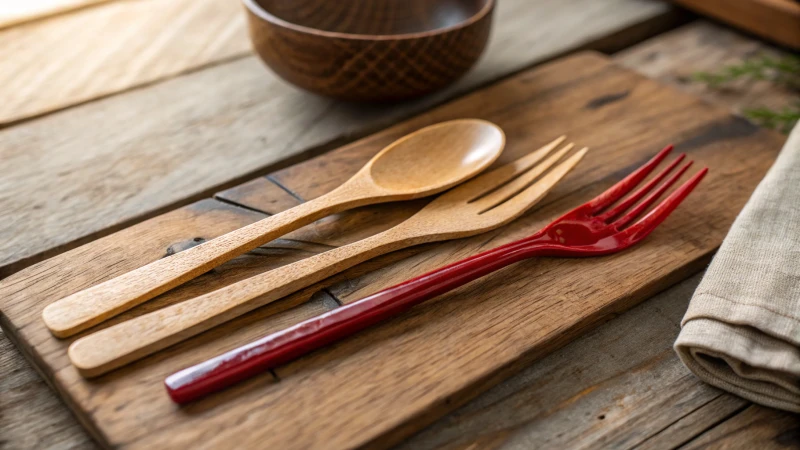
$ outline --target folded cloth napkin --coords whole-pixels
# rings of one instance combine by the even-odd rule
[[[757,403],[800,413],[800,124],[793,131],[778,158],[735,221],[691,300],[674,348],[684,364],[703,381]]]

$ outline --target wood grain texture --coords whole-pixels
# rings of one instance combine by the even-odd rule
[[[26,22],[94,5],[108,0],[27,0],[25,1],[7,1],[0,5],[0,29]]]
[[[494,233],[429,248],[406,260],[356,280],[357,271],[345,276],[356,282],[341,292],[345,301],[488,246],[498,245],[530,233],[571,205],[579,204],[606,188],[671,140],[698,162],[716,168],[697,191],[643,245],[622,254],[600,260],[538,260],[522,264],[425,305],[396,320],[277,370],[278,384],[260,378],[179,410],[167,400],[159,383],[166,374],[253,339],[278,325],[268,307],[91,382],[82,379],[66,360],[66,341],[53,340],[37,317],[53,289],[67,294],[163,254],[166,238],[150,239],[148,235],[180,228],[183,235],[197,234],[163,216],[42,263],[3,280],[3,326],[13,331],[105,444],[134,447],[179,446],[201,441],[208,446],[272,442],[301,447],[342,447],[371,443],[387,446],[455,407],[534,358],[555,349],[579,333],[699,269],[719,243],[735,215],[774,158],[783,138],[748,125],[722,110],[609,64],[603,57],[583,53],[519,75],[327,155],[328,171],[309,171],[320,184],[352,172],[333,170],[334,162],[356,168],[381,148],[385,138],[453,117],[476,115],[496,122],[507,132],[509,145],[504,157],[511,158],[544,143],[541,135],[567,133],[580,142],[596,142],[592,155],[552,191],[537,214],[527,215]],[[207,288],[222,277],[208,277],[145,307],[160,307]],[[132,259],[109,267],[126,250],[118,244],[134,237],[127,233],[140,233]],[[304,307],[286,311],[280,325],[307,317]],[[295,305],[302,298],[295,296],[273,305]],[[249,273],[268,268],[255,263]],[[583,271],[580,280],[567,275]],[[321,164],[322,157],[305,165]],[[607,283],[612,272],[616,283]]]
[[[675,448],[691,440],[705,431],[725,422],[732,416],[747,408],[751,403],[744,399],[729,393],[721,393],[719,396],[690,412],[648,438],[636,447],[643,450],[650,449],[666,449]],[[704,384],[703,388],[707,389],[711,387]]]
[[[0,330],[0,365],[2,373],[0,377],[0,440],[0,449],[93,449],[97,446],[76,421],[72,414],[46,384],[29,363],[23,359],[10,340]]]
[[[400,450],[417,449],[569,448],[574,449],[611,448],[620,449],[643,448],[675,448],[748,403],[701,382],[686,369],[671,348],[690,297],[701,277],[694,276],[588,333],[556,352],[534,363],[443,418],[399,446]],[[706,424],[703,428],[679,431],[676,424],[688,417],[693,417],[694,425]],[[653,445],[657,436],[663,438],[658,445]]]
[[[720,425],[704,433],[681,448],[688,450],[703,449],[724,449],[731,450],[755,448],[769,450],[800,449],[800,415],[781,411],[756,405],[752,405],[746,409]]]
[[[283,188],[266,176],[257,178],[223,191],[216,193],[214,197],[222,201],[233,203],[271,215],[279,213],[285,210],[296,206],[304,201],[299,198],[293,193]]]
[[[0,106],[0,127],[12,123],[96,99],[222,61],[247,55],[250,46],[246,36],[244,12],[239,2],[226,0],[208,0],[200,2],[184,0],[137,0],[133,1],[115,1],[45,20],[36,21],[0,30],[0,95],[4,100]]]
[[[769,80],[739,80],[727,84],[722,88],[711,88],[699,81],[693,79],[693,75],[700,72],[716,73],[726,66],[741,63],[746,60],[763,56],[779,58],[789,53],[708,21],[696,21],[615,54],[615,59],[625,66],[633,68],[647,76],[669,84],[731,110],[737,114],[749,109],[764,107],[775,110],[781,110],[797,101],[797,93],[784,86]]]
[[[800,51],[800,4],[792,0],[672,0],[676,3],[698,12],[723,21],[773,42]]]
[[[308,95],[282,82],[253,57],[230,62],[0,130],[3,164],[0,168],[0,209],[11,212],[11,219],[0,224],[0,276],[165,211],[208,196],[218,191],[275,169],[275,165],[333,141],[346,142],[455,95],[528,66],[614,35],[613,48],[643,37],[640,31],[631,36],[622,32],[643,22],[673,16],[669,6],[654,0],[614,0],[601,4],[593,0],[566,2],[547,0],[505,0],[497,8],[495,20],[499,23],[485,56],[475,69],[452,88],[422,100],[393,107],[357,107]],[[149,24],[150,2],[114,2],[142,7]],[[2,42],[37,40],[33,32],[30,37],[8,36]],[[1,72],[17,74],[19,65],[11,64]],[[184,3],[161,0],[159,4],[178,8]],[[192,8],[206,8],[212,2],[191,2]],[[144,62],[149,43],[139,42]],[[56,78],[46,77],[50,86],[63,86]],[[21,83],[31,77],[21,77],[0,86]],[[227,6],[240,8],[236,1],[218,0]],[[225,15],[212,12],[208,24]],[[69,50],[76,52],[85,47],[69,43]],[[117,33],[130,29],[109,24]],[[74,22],[60,34],[81,26]],[[35,63],[30,70],[45,77]],[[651,23],[650,31],[661,29],[657,23]],[[200,33],[206,34],[210,25],[202,25]],[[85,11],[101,11],[112,4]],[[167,56],[165,64],[180,58]],[[531,28],[532,17],[541,24]],[[20,60],[7,56],[2,61]]]

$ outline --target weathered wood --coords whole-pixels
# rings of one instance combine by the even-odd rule
[[[86,7],[108,0],[28,0],[24,2],[20,1],[8,1],[0,5],[0,29],[26,22],[43,18]]]
[[[435,423],[401,445],[400,449],[536,448],[633,448],[680,418],[724,395],[720,391],[699,381],[684,367],[671,348],[690,297],[701,277],[695,276],[590,332],[556,352],[531,365]]]
[[[285,210],[296,206],[304,201],[294,194],[284,189],[267,177],[259,177],[224,191],[218,192],[214,197],[220,200],[241,205],[268,214],[276,214]]]
[[[332,447],[372,443],[390,444],[466,400],[531,359],[555,349],[578,333],[697,270],[721,240],[730,223],[774,157],[783,139],[730,117],[726,112],[609,64],[598,55],[582,54],[521,74],[304,165],[309,168],[329,160],[324,173],[309,171],[305,178],[323,184],[349,172],[332,170],[339,164],[354,166],[378,151],[384,138],[458,116],[479,116],[498,123],[506,131],[509,144],[503,158],[512,159],[546,142],[546,137],[566,133],[579,142],[594,142],[593,152],[546,198],[544,207],[497,232],[430,248],[404,261],[359,279],[355,288],[340,289],[344,302],[455,258],[529,234],[570,205],[579,204],[604,189],[670,140],[701,164],[715,168],[703,184],[643,245],[614,257],[592,260],[538,260],[523,264],[417,308],[409,314],[275,371],[281,382],[273,385],[260,378],[179,410],[165,397],[159,381],[168,373],[249,340],[277,326],[307,317],[307,305],[288,311],[278,323],[270,310],[260,310],[91,382],[82,379],[68,363],[63,349],[69,342],[54,340],[37,317],[49,297],[65,295],[164,254],[165,238],[150,238],[178,227],[187,235],[182,218],[163,216],[22,271],[4,281],[3,326],[13,330],[76,409],[106,444],[134,446],[183,446],[200,441],[209,446],[272,442],[302,447],[321,445]],[[268,268],[274,259],[233,270],[229,276],[209,276],[128,313],[136,314]],[[135,255],[111,267],[128,248],[119,248],[137,234]],[[274,305],[293,305],[314,288]],[[205,214],[192,221],[192,227],[201,227]]]
[[[664,449],[675,448],[746,407],[749,402],[716,389],[695,378],[672,351],[672,345],[679,331],[679,324],[691,296],[701,277],[697,275],[671,288],[537,362],[448,415],[402,444],[399,449],[536,448],[609,448]]]
[[[787,87],[768,80],[739,80],[727,84],[723,87],[712,88],[694,79],[694,75],[701,72],[717,73],[727,65],[738,64],[748,59],[763,56],[779,58],[787,53],[731,30],[707,21],[696,21],[615,54],[615,59],[627,67],[631,67],[647,76],[670,84],[740,114],[745,110],[760,107],[780,110],[794,103],[798,95]]]
[[[357,106],[333,102],[299,91],[279,80],[254,57],[248,57],[73,108],[0,131],[3,163],[0,167],[0,210],[13,212],[12,219],[0,223],[0,278],[40,260],[170,209],[209,196],[214,192],[276,169],[275,165],[332,141],[347,141],[480,85],[536,63],[614,35],[614,41],[602,45],[620,46],[643,37],[637,24],[650,22],[652,34],[664,26],[650,19],[673,17],[669,5],[653,0],[613,0],[601,4],[593,0],[554,2],[547,0],[505,0],[497,6],[495,32],[485,55],[476,68],[450,89],[419,101],[392,106]],[[212,3],[239,9],[238,1],[216,0],[209,2],[193,2],[180,16],[189,21],[192,12],[205,11],[212,16],[199,27],[200,41],[223,34],[194,53],[215,52],[217,42],[227,49],[225,35],[243,14],[239,11],[230,19],[213,11]],[[185,2],[155,0],[110,3],[75,14],[100,14],[108,8],[142,7],[139,18],[109,17],[107,25],[116,33],[133,33],[134,25],[119,26],[121,19],[148,24],[168,14],[149,8],[151,3],[179,9]],[[32,65],[17,79],[20,66],[11,55],[3,55],[3,73],[13,73],[17,81],[0,83],[23,91],[34,76],[44,78],[49,86],[73,85],[55,78],[60,73],[72,73],[71,79],[86,79],[83,72]],[[186,50],[179,39],[160,52],[157,60],[166,65],[185,58],[175,54]],[[135,42],[141,67],[148,66],[150,51],[158,47],[145,39]],[[63,38],[65,28],[53,46],[68,45],[62,56],[94,47]],[[113,65],[123,71],[110,73],[111,81],[138,70],[123,63]],[[36,41],[36,32],[29,37],[5,35],[1,42]],[[88,35],[94,40],[101,34],[107,42],[109,37],[95,29]],[[165,33],[176,28],[176,23],[162,26]],[[66,28],[88,28],[78,21]],[[621,31],[631,28],[636,32],[629,36]],[[531,27],[531,16],[537,19],[537,26]],[[90,81],[104,79],[95,73]]]
[[[227,0],[208,0],[199,2],[188,0],[138,0],[134,1],[115,1],[49,19],[32,22],[0,30],[0,62],[0,127],[173,76],[211,64],[247,55],[249,51],[244,14],[239,2]],[[58,133],[69,133],[65,128]]]
[[[800,415],[785,412],[757,405],[753,405],[721,424],[704,433],[681,448],[686,450],[703,449],[760,449],[771,450],[796,449],[800,448]]]
[[[793,0],[672,0],[676,3],[698,12],[723,21],[778,44],[788,47],[795,50],[800,50],[800,4]]]
[[[0,332],[0,415],[0,449],[93,449],[95,445],[91,438],[86,434],[69,411],[18,351],[10,341]]]
[[[682,417],[657,433],[649,437],[635,448],[643,450],[654,449],[669,449],[676,448],[692,439],[703,432],[720,423],[751,405],[749,401],[728,393],[723,393],[697,409]],[[702,388],[708,388],[707,384]]]

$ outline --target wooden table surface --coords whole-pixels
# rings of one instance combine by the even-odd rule
[[[501,1],[489,50],[476,69],[453,88],[429,98],[389,108],[359,107],[310,96],[287,86],[262,67],[249,52],[239,5],[232,1],[145,0],[134,2],[118,0],[0,30],[0,156],[0,208],[8,212],[0,225],[0,277],[124,227],[344,143],[503,76],[584,47],[610,52],[624,65],[738,111],[756,105],[783,106],[791,96],[768,82],[741,83],[719,93],[692,81],[690,74],[764,52],[779,51],[724,27],[696,19],[655,0]],[[691,292],[699,280],[698,275],[640,305],[527,368],[417,434],[402,446],[409,448],[450,448],[677,447],[800,448],[800,420],[797,416],[754,405],[697,381],[670,350]],[[6,338],[0,340],[0,448],[83,448],[94,444],[78,423]]]

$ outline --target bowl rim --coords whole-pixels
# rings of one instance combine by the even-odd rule
[[[364,34],[346,33],[323,30],[293,23],[280,18],[270,13],[257,3],[258,0],[242,0],[242,2],[249,12],[263,20],[279,26],[303,33],[334,38],[356,40],[363,40],[367,41],[417,39],[446,33],[471,26],[489,14],[495,6],[496,0],[486,0],[482,8],[467,19],[457,24],[442,28],[413,33],[389,34],[383,34],[379,35],[371,34]]]

